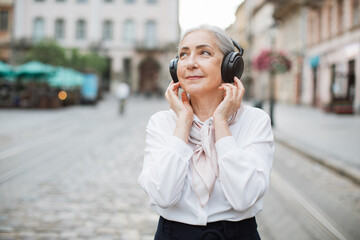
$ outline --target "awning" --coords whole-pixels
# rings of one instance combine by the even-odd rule
[[[310,64],[312,68],[314,68],[318,66],[319,65],[320,57],[321,56],[316,56],[311,58],[310,59]]]

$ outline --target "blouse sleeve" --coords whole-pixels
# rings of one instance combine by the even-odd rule
[[[172,135],[174,130],[175,125],[171,126],[169,118],[164,112],[161,112],[152,116],[146,128],[146,143],[143,169],[139,177],[138,181],[141,186],[148,195],[152,203],[164,208],[170,207],[180,200],[183,187],[185,182],[189,161],[193,152],[187,144],[179,138]]]
[[[218,156],[220,182],[225,195],[231,206],[237,211],[245,211],[256,203],[264,195],[268,188],[269,184],[269,179],[273,161],[274,148],[274,144],[272,131],[269,116],[265,114],[258,115],[250,121],[245,130],[244,129],[232,136],[225,137],[216,142],[216,148]],[[245,134],[240,142],[236,134]]]

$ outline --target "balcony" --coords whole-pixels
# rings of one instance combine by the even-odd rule
[[[174,50],[175,52],[177,47],[176,43],[173,43],[161,41],[149,41],[144,40],[140,41],[136,41],[134,47],[135,45],[135,50],[139,52],[161,52]]]

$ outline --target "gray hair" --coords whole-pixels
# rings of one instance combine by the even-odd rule
[[[215,37],[218,46],[220,50],[224,55],[224,56],[229,53],[235,51],[235,49],[233,43],[231,39],[226,33],[224,30],[216,26],[208,25],[200,25],[200,26],[187,29],[181,36],[179,44],[181,43],[184,38],[185,37],[189,34],[196,31],[200,30],[204,30],[207,31]]]

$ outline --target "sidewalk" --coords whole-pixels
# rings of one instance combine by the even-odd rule
[[[299,151],[316,161],[346,176],[355,182],[360,183],[360,115],[339,115],[331,113],[326,113],[319,109],[307,106],[297,106],[278,103],[275,105],[274,118],[274,133],[276,141],[286,145]],[[264,104],[264,110],[267,111],[268,107]]]

